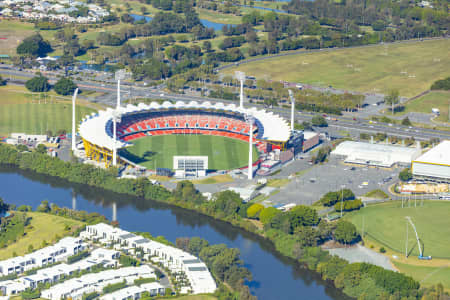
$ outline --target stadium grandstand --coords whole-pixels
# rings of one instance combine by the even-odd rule
[[[82,120],[79,127],[79,133],[83,141],[87,157],[99,162],[103,162],[108,166],[112,161],[114,145],[113,124],[113,118],[117,119],[117,140],[116,145],[117,149],[124,149],[132,145],[134,140],[151,136],[188,134],[221,136],[248,142],[250,134],[250,126],[247,120],[249,116],[253,117],[253,142],[262,153],[278,149],[282,151],[294,148],[301,148],[301,140],[293,137],[290,126],[283,118],[270,112],[253,108],[241,108],[233,104],[226,105],[222,103],[212,104],[208,102],[199,103],[195,101],[187,103],[181,101],[174,103],[166,101],[161,104],[156,102],[148,104],[128,105],[124,107],[120,107],[116,110],[111,108],[91,114]],[[120,162],[129,162],[123,157],[119,157]]]

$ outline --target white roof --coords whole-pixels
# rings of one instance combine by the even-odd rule
[[[211,104],[209,101],[201,103],[194,101],[188,103],[180,101],[173,103],[166,101],[161,104],[154,102],[147,104],[141,103],[137,105],[128,105],[125,107],[120,107],[117,112],[123,115],[135,112],[146,111],[151,111],[163,109],[175,109],[192,108],[216,110],[223,110],[236,113],[252,115],[263,127],[263,134],[260,139],[265,140],[285,142],[289,140],[291,133],[289,124],[281,117],[265,110],[258,110],[254,107],[250,108],[241,108],[233,104],[226,105],[222,103]],[[108,108],[97,113],[93,113],[85,118],[81,123],[79,127],[79,133],[84,139],[98,146],[113,150],[113,142],[112,133],[108,133],[106,127],[109,121],[111,121],[115,110]],[[129,144],[117,141],[117,148],[123,148]]]
[[[432,164],[436,164],[450,166],[450,140],[445,140],[422,155],[415,160],[416,162],[420,162]]]
[[[413,148],[383,144],[374,144],[361,142],[345,141],[337,146],[332,152],[332,154],[337,155],[346,156],[346,161],[349,162],[369,164],[389,167],[396,163],[410,164],[412,160],[419,156],[421,152],[419,148]]]
[[[304,131],[303,133],[304,135],[304,139],[307,140],[312,138],[318,135],[318,133],[317,132],[309,131]]]

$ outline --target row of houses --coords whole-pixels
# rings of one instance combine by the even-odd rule
[[[74,255],[85,249],[87,245],[79,238],[71,237],[67,237],[62,239],[55,244],[38,250],[26,255],[14,257],[0,262],[0,274],[4,276],[12,274],[21,274],[26,271],[36,268],[41,268],[51,264],[65,260],[70,256]]]
[[[109,15],[109,12],[105,9],[95,4],[87,4],[82,2],[63,0],[55,2],[39,1],[34,1],[34,2],[22,0],[0,0],[0,7],[4,8],[0,12],[0,16],[17,17],[32,20],[47,19],[55,21],[66,22],[89,23],[94,23]],[[77,11],[80,7],[84,7],[88,9],[88,16],[78,16],[76,17],[70,16],[70,13]]]
[[[100,297],[100,300],[136,300],[141,298],[144,292],[148,292],[151,297],[159,295],[165,295],[165,288],[160,283],[156,282],[151,282],[153,283],[148,283],[137,286],[131,286]]]
[[[28,289],[35,289],[41,284],[54,284],[66,277],[85,270],[90,271],[94,266],[113,267],[117,267],[117,259],[121,256],[119,251],[99,248],[94,250],[93,250],[88,258],[81,260],[72,264],[61,263],[47,268],[37,270],[35,274],[18,278],[13,280],[8,280],[0,282],[0,289],[3,295],[13,295],[18,294]]]
[[[55,300],[71,298],[75,300],[82,299],[83,295],[95,292],[102,292],[104,287],[111,284],[119,283],[124,281],[128,284],[134,284],[135,279],[144,278],[154,278],[156,281],[156,276],[153,269],[147,265],[143,265],[136,267],[128,267],[103,271],[98,273],[93,273],[84,275],[78,278],[74,278],[53,286],[49,289],[41,291],[41,297],[48,299]],[[160,288],[164,288],[161,285]]]
[[[85,231],[80,234],[80,238],[96,241],[108,245],[112,245],[117,249],[125,250],[131,252],[140,249],[144,254],[144,258],[160,264],[169,269],[171,273],[184,273],[189,283],[181,289],[181,293],[191,293],[195,294],[206,293],[213,293],[217,287],[215,281],[212,276],[207,267],[201,260],[194,256],[177,248],[147,239],[141,236],[133,234],[127,231],[102,223],[99,224],[87,226]]]

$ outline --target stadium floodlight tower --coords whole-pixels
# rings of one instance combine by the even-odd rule
[[[245,117],[246,122],[249,123],[250,128],[249,135],[249,152],[248,171],[248,179],[251,180],[253,179],[253,159],[252,155],[253,147],[253,123],[255,122],[255,118],[251,115],[247,114]]]
[[[295,99],[292,90],[289,89],[288,92],[289,92],[289,96],[291,101],[291,131],[294,131],[295,117],[294,113],[295,105]]]
[[[240,71],[236,71],[235,73],[236,79],[240,81],[240,108],[243,108],[244,98],[244,89],[245,73]]]
[[[127,76],[127,72],[123,69],[122,69],[115,72],[115,78],[117,81],[117,108],[119,108],[121,104],[120,93],[120,81],[126,78]]]
[[[72,100],[72,151],[75,151],[76,149],[76,119],[76,103],[75,105],[77,95],[78,93],[78,88],[76,88],[73,95]]]
[[[121,120],[121,114],[118,109],[113,110],[112,114],[113,118],[113,163],[112,161],[113,166],[116,166],[117,164],[117,122],[120,122]]]

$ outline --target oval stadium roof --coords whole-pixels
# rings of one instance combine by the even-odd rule
[[[258,126],[263,126],[262,135],[257,139],[261,140],[281,142],[286,142],[289,140],[291,133],[290,127],[286,120],[275,114],[262,110],[258,110],[254,107],[250,108],[241,108],[233,104],[226,104],[218,102],[213,104],[207,101],[202,103],[192,101],[188,103],[180,101],[173,103],[166,101],[161,104],[154,102],[147,104],[141,103],[134,105],[129,104],[124,107],[119,107],[117,111],[123,116],[131,113],[149,111],[156,111],[162,109],[166,110],[169,109],[184,109],[189,108],[227,111],[244,115],[248,114],[254,117],[258,122]],[[112,137],[112,132],[108,132],[107,125],[112,119],[115,109],[109,108],[87,116],[81,121],[79,128],[79,132],[82,138],[97,146],[106,148],[112,151],[114,141]],[[129,144],[117,140],[117,148],[123,148]]]

